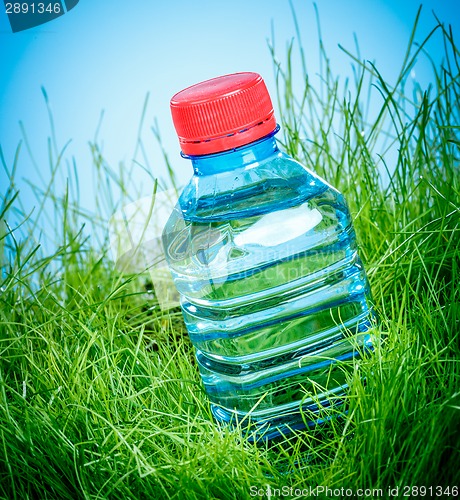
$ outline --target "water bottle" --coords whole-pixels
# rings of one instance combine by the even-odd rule
[[[347,387],[345,362],[372,348],[370,329],[374,322],[369,284],[359,256],[351,217],[343,196],[317,175],[279,149],[274,137],[278,129],[271,100],[263,79],[258,73],[244,72],[219,77],[199,83],[177,93],[171,100],[171,110],[183,157],[192,161],[193,173],[163,231],[163,244],[167,262],[180,297],[184,320],[195,350],[198,367],[215,419],[222,424],[234,424],[250,433],[251,439],[271,439],[317,423],[325,409],[343,402]]]

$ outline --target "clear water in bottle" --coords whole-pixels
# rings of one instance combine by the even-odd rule
[[[195,174],[184,190],[163,234],[165,252],[175,285],[180,293],[182,310],[189,335],[195,348],[200,373],[216,419],[221,422],[251,424],[257,438],[271,438],[308,425],[320,408],[339,402],[347,389],[346,372],[341,365],[372,346],[369,330],[373,317],[369,284],[358,253],[351,217],[343,196],[319,177],[278,149],[274,136],[276,129],[260,138],[229,150],[201,155],[190,155]]]

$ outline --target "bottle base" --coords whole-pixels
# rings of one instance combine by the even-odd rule
[[[266,443],[271,443],[282,440],[298,431],[320,427],[329,422],[345,417],[348,412],[348,403],[349,386],[344,371],[335,369],[340,364],[337,356],[332,356],[334,362],[323,361],[326,365],[327,383],[321,384],[313,378],[312,372],[307,378],[303,373],[302,377],[310,381],[317,389],[323,387],[323,392],[317,391],[315,395],[303,393],[305,398],[294,400],[289,403],[275,405],[270,408],[261,409],[254,405],[250,411],[231,409],[215,402],[211,403],[211,408],[214,418],[219,424],[237,429],[249,442]],[[352,351],[351,359],[362,358],[364,353],[372,353],[377,342],[376,338],[368,331],[358,336],[360,346]],[[362,380],[365,385],[366,380],[363,376]],[[302,383],[298,386],[302,388]],[[262,401],[263,397],[258,400]]]
[[[255,442],[261,444],[272,443],[285,438],[297,431],[316,428],[325,424],[332,419],[341,418],[347,415],[347,410],[345,400],[345,391],[339,395],[334,395],[334,399],[326,399],[320,402],[304,406],[297,406],[284,413],[279,413],[261,418],[254,418],[250,414],[242,415],[211,403],[211,410],[214,417],[217,422],[222,425],[227,425],[239,429],[242,434],[251,443]]]

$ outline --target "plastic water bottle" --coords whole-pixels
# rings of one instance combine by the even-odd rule
[[[316,423],[323,409],[340,403],[348,385],[342,363],[373,347],[369,331],[373,317],[369,285],[358,252],[351,218],[344,197],[320,177],[278,149],[274,136],[278,130],[269,94],[261,75],[247,72],[227,75],[196,84],[174,95],[171,101],[172,115],[184,158],[191,160],[194,173],[164,229],[163,242],[167,261],[180,296],[183,315],[214,416],[219,422],[237,424],[252,430],[252,439],[269,439]]]

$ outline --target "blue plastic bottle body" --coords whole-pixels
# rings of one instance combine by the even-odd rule
[[[356,240],[349,211],[342,195],[318,176],[279,150],[273,135],[229,152],[191,158],[194,172],[164,230],[163,239],[166,256],[175,284],[181,296],[181,305],[186,325],[194,347],[203,382],[217,420],[224,422],[252,422],[256,427],[256,437],[272,437],[307,425],[306,410],[313,413],[340,400],[347,387],[346,375],[340,364],[355,357],[364,348],[371,348],[369,329],[372,325],[372,309],[369,285],[357,251]]]

